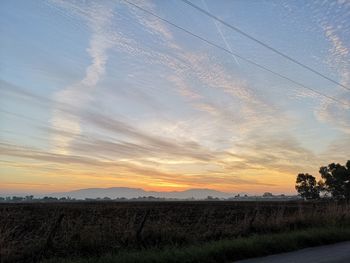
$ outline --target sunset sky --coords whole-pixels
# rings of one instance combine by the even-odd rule
[[[253,194],[266,192],[294,194],[295,176],[300,172],[307,172],[318,176],[318,167],[334,162],[344,163],[350,156],[350,106],[350,91],[309,71],[230,29],[181,1],[129,1],[224,48],[240,55],[338,101],[327,98],[263,70],[188,34],[123,1],[37,1],[3,0],[0,5],[0,194],[25,193],[47,193],[84,188],[123,186],[163,191],[182,190],[192,188],[207,188],[230,192],[245,192]],[[191,0],[197,5],[256,38],[330,78],[350,88],[350,1],[301,1]]]

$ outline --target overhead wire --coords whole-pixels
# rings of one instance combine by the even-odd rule
[[[350,88],[318,71],[310,67],[286,54],[271,46],[251,35],[242,30],[237,27],[230,24],[214,15],[208,11],[194,4],[190,1],[186,0],[180,0],[183,2],[215,20],[226,26],[240,34],[261,45],[277,54],[294,63],[300,66],[329,81],[349,91],[350,91]]]
[[[315,94],[341,104],[350,108],[350,104],[344,102],[333,97],[323,93],[313,88],[307,86],[297,81],[296,81],[289,77],[270,69],[265,66],[253,61],[253,60],[246,58],[239,54],[231,51],[205,38],[186,29],[162,17],[161,17],[154,13],[138,5],[127,0],[123,0],[123,1],[148,14],[180,30],[181,30],[194,37],[229,54],[233,55],[242,60],[268,72],[283,79],[287,80],[292,83],[303,88],[313,92]]]

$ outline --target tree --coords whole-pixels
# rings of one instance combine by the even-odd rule
[[[345,199],[350,200],[350,159],[345,166],[339,164],[332,163],[327,166],[321,167],[319,171],[324,181],[324,190],[332,195],[333,198],[338,199]]]
[[[305,199],[309,200],[310,199],[318,199],[320,196],[320,188],[316,181],[315,177],[307,173],[301,173],[297,176],[295,189],[298,191],[299,195]]]
[[[25,200],[28,201],[32,201],[34,198],[34,196],[32,195],[28,195],[30,196],[25,196]]]
[[[263,195],[263,197],[273,197],[273,194],[269,192],[265,192]]]

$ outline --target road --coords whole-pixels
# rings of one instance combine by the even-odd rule
[[[336,244],[316,247],[312,248],[308,248],[292,252],[277,254],[269,256],[245,260],[237,261],[235,262],[237,263],[292,263],[350,263],[350,242],[343,242]]]

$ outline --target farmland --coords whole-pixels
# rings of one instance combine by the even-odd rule
[[[217,240],[232,239],[249,236],[253,234],[266,234],[301,230],[309,227],[343,225],[348,225],[350,221],[350,206],[346,204],[340,204],[324,202],[248,202],[210,201],[191,202],[97,202],[43,203],[28,203],[0,204],[0,250],[1,262],[36,262],[46,258],[55,257],[72,257],[77,256],[86,257],[102,255],[109,252],[130,249],[137,249],[187,246]]]

